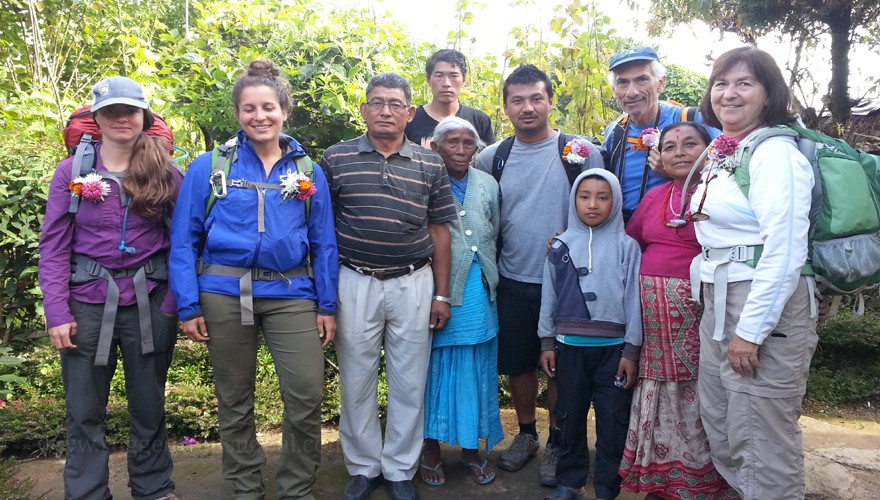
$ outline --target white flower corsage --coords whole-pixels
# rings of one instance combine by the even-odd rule
[[[295,198],[304,201],[310,198],[317,190],[311,179],[305,174],[288,170],[288,172],[280,177],[282,188],[282,199],[286,200],[291,198]]]
[[[584,164],[590,154],[590,144],[587,140],[577,137],[575,137],[564,146],[562,157],[563,160],[571,164]]]

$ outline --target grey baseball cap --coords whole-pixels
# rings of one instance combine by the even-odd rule
[[[129,78],[121,76],[115,76],[103,80],[97,83],[93,88],[94,101],[90,111],[95,112],[102,108],[115,104],[123,104],[132,106],[143,109],[149,109],[149,104],[145,96],[144,89],[140,84]]]

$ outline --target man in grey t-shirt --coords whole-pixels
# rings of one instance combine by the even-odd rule
[[[515,471],[521,469],[539,449],[536,427],[537,371],[540,348],[537,331],[540,308],[542,274],[548,239],[566,229],[570,184],[559,151],[558,133],[551,128],[548,119],[553,102],[553,87],[549,77],[534,65],[524,64],[514,70],[506,80],[503,89],[504,109],[515,129],[515,137],[500,180],[501,204],[501,238],[498,295],[499,333],[498,369],[500,374],[508,375],[520,429],[511,446],[501,454],[498,466],[504,470]],[[555,486],[556,454],[554,424],[551,420],[550,433],[539,473],[541,485]],[[492,174],[500,142],[482,151],[477,161],[477,167]],[[600,149],[590,145],[590,154],[584,159],[581,170],[604,167]],[[550,378],[548,385],[548,407],[552,408],[556,398],[556,383]]]

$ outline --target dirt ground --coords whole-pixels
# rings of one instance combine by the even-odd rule
[[[439,488],[429,487],[416,478],[414,483],[422,499],[451,499],[462,500],[474,498],[517,500],[537,500],[553,490],[540,487],[537,482],[537,472],[540,462],[539,457],[534,459],[521,471],[514,473],[498,470],[496,480],[488,486],[479,486],[472,482],[468,473],[458,462],[458,449],[443,448],[443,457],[448,478],[447,484]],[[177,485],[177,494],[184,500],[219,500],[231,498],[231,488],[220,474],[221,446],[215,442],[185,447],[176,443],[172,448],[175,464],[174,479]],[[880,424],[876,421],[857,421],[838,418],[823,420],[805,417],[800,422],[804,432],[805,449],[833,446],[866,449],[880,449]],[[350,478],[344,466],[337,430],[328,428],[323,431],[322,464],[314,491],[315,497],[320,500],[338,498]],[[22,472],[36,482],[34,492],[39,498],[63,499],[62,471],[64,458],[23,461]],[[117,499],[129,498],[124,452],[116,452],[111,455],[111,490]],[[270,434],[259,437],[270,457],[264,475],[268,498],[274,498],[274,468],[279,456],[280,435]],[[501,410],[507,439],[492,451],[489,459],[497,463],[498,454],[509,445],[515,430],[515,417],[512,410]],[[372,495],[372,500],[387,500],[387,494],[381,488]],[[623,492],[619,498],[623,500],[643,499],[645,495],[636,495]],[[539,414],[538,429],[546,429],[546,411]],[[593,437],[592,414],[589,435]],[[594,498],[592,490],[588,488],[588,498]]]

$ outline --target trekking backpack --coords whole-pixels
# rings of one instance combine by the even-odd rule
[[[842,295],[858,295],[857,311],[863,309],[862,291],[880,285],[880,158],[852,147],[846,142],[800,126],[781,126],[764,129],[746,141],[736,152],[734,177],[742,192],[748,197],[750,178],[748,166],[751,154],[755,147],[767,138],[779,136],[794,137],[800,151],[810,161],[815,177],[810,214],[809,265],[815,275],[821,294],[835,296],[831,311],[835,312]],[[808,266],[804,274],[811,272]]]
[[[492,174],[496,181],[500,184],[501,175],[508,159],[514,142],[515,136],[510,136],[500,142],[495,152],[492,165]],[[573,186],[576,179],[581,172],[581,165],[573,164],[563,159],[562,161],[570,185]],[[565,145],[576,136],[567,134],[560,132],[558,135],[558,143],[559,157],[563,158]]]
[[[253,185],[270,189],[281,189],[277,184],[270,184],[254,183],[246,181],[228,179],[231,166],[237,158],[237,145],[232,141],[215,147],[212,152],[210,181],[212,189],[206,202],[205,217],[209,215],[217,200],[226,197],[226,187],[249,187]],[[293,159],[298,172],[311,178],[313,174],[313,160],[306,155]],[[305,217],[307,221],[310,213],[310,198],[305,200]],[[218,169],[218,161],[222,163]]]
[[[77,109],[67,120],[63,132],[65,144],[69,156],[74,156],[71,171],[71,180],[88,174],[95,171],[96,160],[94,144],[101,140],[101,133],[93,117],[90,105]],[[152,136],[162,138],[169,150],[169,160],[173,150],[173,134],[165,120],[153,112],[152,121],[146,133]],[[69,213],[77,213],[81,196],[71,196]],[[115,176],[109,176],[108,179],[114,182],[119,182]],[[120,189],[123,194],[120,198],[121,202],[125,203],[124,191]]]

